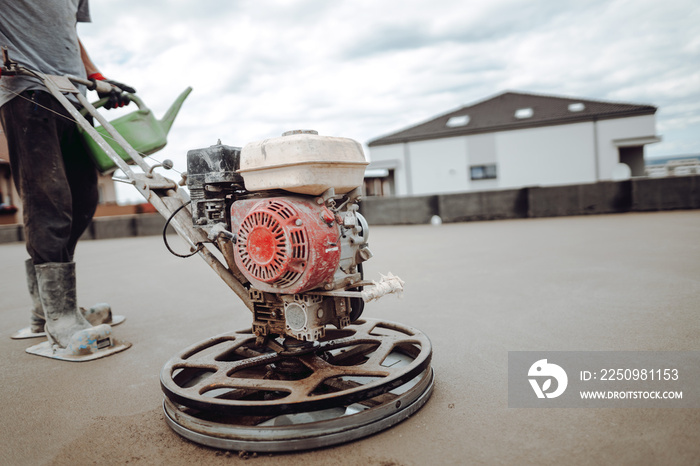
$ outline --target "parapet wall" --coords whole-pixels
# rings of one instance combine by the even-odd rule
[[[146,214],[139,214],[99,217],[94,218],[91,224],[81,238],[81,240],[92,239],[103,239],[127,237],[159,235],[162,234],[165,224],[165,220],[159,213],[148,213]],[[24,241],[24,236],[23,225],[0,225],[0,243]],[[168,233],[174,233],[173,227],[169,227]]]
[[[430,223],[433,216],[439,216],[444,223],[455,222],[599,214],[686,209],[700,209],[700,175],[660,178],[641,178],[618,182],[602,182],[590,184],[543,187],[528,187],[519,189],[405,197],[367,197],[363,199],[360,209],[370,225],[402,225]],[[166,220],[156,213],[95,218],[82,239],[101,239],[161,234]],[[0,243],[24,241],[22,225],[0,225]]]
[[[528,187],[519,189],[405,197],[368,197],[363,199],[360,210],[371,225],[418,224],[430,223],[432,216],[439,216],[443,222],[453,222],[600,214],[700,208],[700,176],[691,176],[660,178],[642,178],[616,182],[601,182],[589,184],[542,187]]]

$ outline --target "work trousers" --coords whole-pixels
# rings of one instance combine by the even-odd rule
[[[27,250],[34,264],[72,261],[77,241],[89,225],[95,212],[98,200],[97,172],[82,142],[77,125],[60,103],[47,92],[39,91],[26,91],[0,107],[0,120],[7,138],[13,180],[23,203],[24,232]]]

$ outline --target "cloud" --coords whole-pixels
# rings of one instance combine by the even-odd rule
[[[598,0],[594,1],[496,0],[489,2],[394,0],[341,0],[334,2],[315,0],[167,1],[103,0],[91,2],[93,24],[80,25],[79,32],[91,55],[105,74],[133,85],[157,115],[162,114],[179,92],[190,84],[194,88],[171,132],[169,145],[157,157],[172,157],[178,170],[184,170],[187,150],[221,141],[235,146],[280,134],[288,129],[313,128],[324,134],[349,137],[364,142],[506,90],[510,90],[657,105],[657,130],[665,140],[647,148],[650,155],[675,155],[677,151],[700,153],[700,109],[694,102],[700,102],[700,7],[692,0]]]

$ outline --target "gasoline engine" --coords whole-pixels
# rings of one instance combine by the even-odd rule
[[[179,229],[192,228],[190,245],[209,262],[253,313],[252,327],[215,336],[184,349],[162,366],[161,375],[166,421],[179,435],[211,447],[252,451],[286,451],[327,446],[360,438],[401,422],[423,406],[433,390],[433,373],[430,364],[432,349],[429,339],[417,329],[396,323],[361,317],[366,302],[404,289],[402,280],[390,274],[372,282],[363,278],[363,263],[372,257],[368,244],[368,224],[358,210],[366,162],[361,146],[351,139],[320,136],[314,131],[293,131],[278,137],[248,144],[241,148],[219,144],[187,152],[190,225]],[[211,254],[213,249],[224,258],[227,268],[221,269]],[[179,209],[170,215],[174,220],[189,221],[176,216]]]
[[[368,246],[368,224],[358,210],[362,179],[366,163],[361,146],[350,139],[318,136],[315,132],[293,132],[280,137],[246,145],[243,149],[220,144],[188,152],[187,185],[190,191],[192,219],[194,225],[207,231],[209,236],[231,240],[226,257],[229,267],[239,270],[245,279],[253,305],[253,329],[256,336],[287,335],[303,341],[316,341],[324,336],[326,325],[331,324],[340,329],[360,318],[364,305],[362,298],[344,296],[340,291],[361,289],[363,278],[362,263],[372,256]]]

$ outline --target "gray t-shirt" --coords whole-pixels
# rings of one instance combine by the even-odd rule
[[[50,75],[71,75],[85,78],[85,68],[81,59],[76,26],[78,22],[91,22],[88,0],[0,0],[0,46],[6,46],[11,59],[28,68]],[[0,80],[0,107],[25,90],[46,90],[37,78],[19,76],[15,77],[3,76]],[[83,86],[81,92],[86,93]]]

